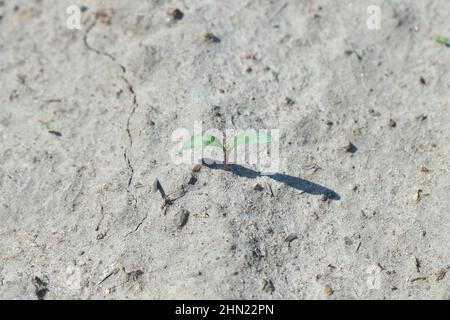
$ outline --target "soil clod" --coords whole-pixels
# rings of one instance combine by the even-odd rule
[[[181,229],[187,224],[189,217],[189,211],[182,209],[175,215],[174,222],[175,226],[179,229]]]

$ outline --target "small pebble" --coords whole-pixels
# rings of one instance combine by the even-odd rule
[[[285,97],[284,99],[284,103],[289,106],[291,106],[295,104],[295,101],[288,97]]]
[[[420,115],[415,118],[420,121],[424,121],[427,120],[428,117],[425,115]]]
[[[170,10],[166,13],[170,16],[175,20],[180,20],[184,17],[184,13],[182,11],[177,8],[175,9]]]
[[[295,240],[298,239],[297,235],[293,234],[291,234],[283,241],[290,243]]]
[[[349,141],[344,141],[338,145],[337,150],[342,152],[351,153],[354,149],[354,145]]]
[[[345,245],[350,246],[354,243],[353,242],[350,238],[346,237],[344,239]]]
[[[330,296],[334,293],[333,289],[329,286],[327,285],[324,289],[324,291],[326,295]]]
[[[252,189],[256,191],[262,191],[263,189],[263,187],[258,183],[256,183],[252,185]]]
[[[174,225],[179,229],[183,228],[187,223],[189,218],[189,211],[182,209],[175,215],[174,220]]]
[[[219,43],[221,40],[216,36],[213,33],[209,32],[208,32],[203,34],[203,38],[206,42],[211,43]]]
[[[193,185],[195,185],[197,181],[198,181],[196,177],[192,175],[189,180],[188,183],[188,184]]]
[[[397,124],[395,120],[391,118],[390,120],[389,118],[388,125],[389,127],[394,128],[395,128]]]
[[[193,164],[192,171],[194,172],[198,172],[200,171],[202,166],[199,164],[195,164],[194,166]]]
[[[417,189],[414,194],[412,198],[412,199],[414,203],[418,203],[421,199],[421,195],[422,191],[421,189]]]

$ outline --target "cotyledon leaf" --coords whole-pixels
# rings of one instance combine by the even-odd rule
[[[213,146],[217,147],[222,148],[222,144],[221,143],[214,135],[204,134],[202,135],[193,136],[183,145],[183,149],[192,149],[199,146]]]

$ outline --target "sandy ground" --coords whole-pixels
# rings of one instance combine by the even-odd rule
[[[81,31],[66,28],[66,8],[74,2],[50,0],[21,1],[0,0],[0,298],[7,299],[167,299],[448,299],[450,295],[450,211],[450,67],[450,48],[433,41],[434,34],[450,35],[449,0],[398,1],[356,0],[287,1],[161,1],[78,1],[83,7]],[[234,167],[229,171],[203,166],[192,178],[191,165],[177,165],[171,160],[172,134],[177,128],[191,129],[195,121],[203,121],[204,127],[273,128],[281,130],[279,175],[272,177],[260,177],[252,166]],[[381,7],[381,30],[369,30],[366,25],[368,5]],[[160,211],[161,194],[151,189],[156,178],[167,193],[174,192],[165,212]],[[167,11],[176,8],[183,12],[170,19]],[[352,143],[352,150],[341,149],[346,142]],[[265,189],[253,190],[254,183],[260,183]]]

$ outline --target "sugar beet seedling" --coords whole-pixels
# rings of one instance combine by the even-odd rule
[[[213,135],[208,134],[204,134],[190,137],[192,138],[184,144],[183,149],[193,149],[200,146],[205,147],[209,146],[216,147],[222,149],[223,153],[223,158],[224,170],[228,170],[228,163],[230,154],[236,146],[241,145],[259,144],[272,143],[272,137],[268,135],[261,131],[257,131],[253,130],[245,133],[236,135],[233,140],[234,144],[227,144],[224,138],[223,144],[219,139]]]

